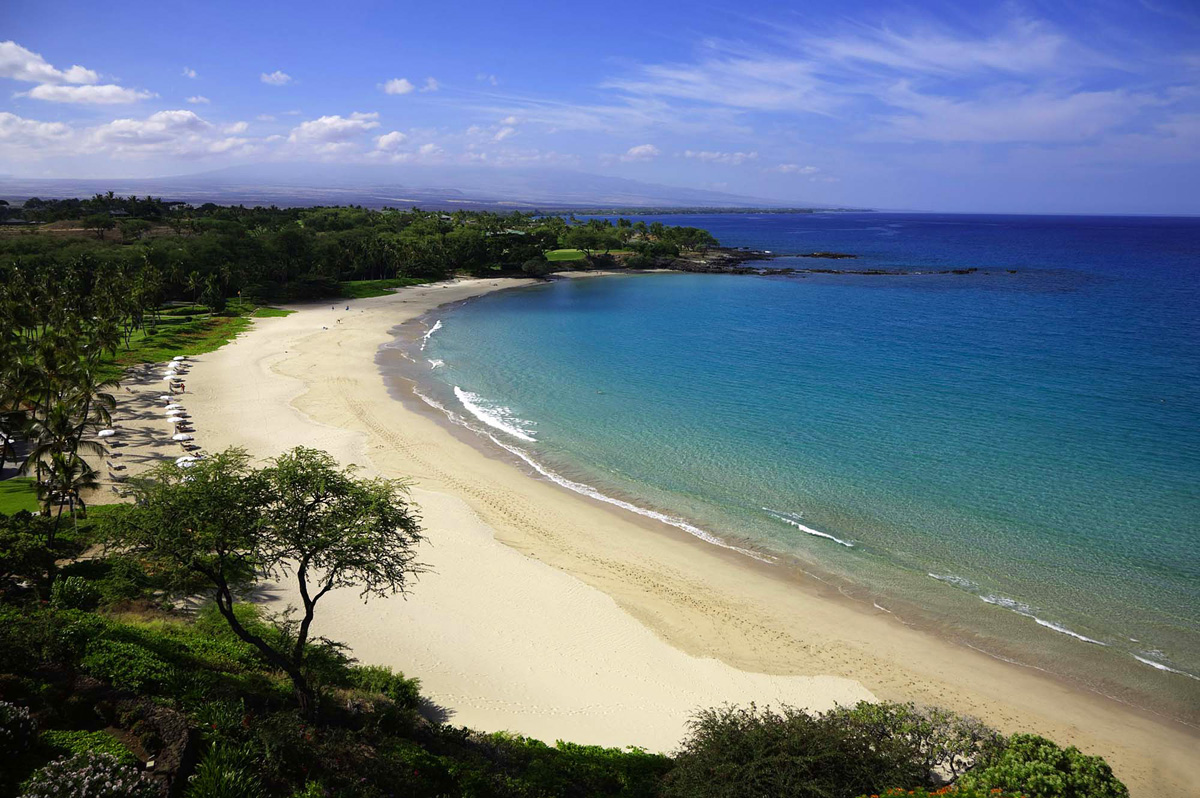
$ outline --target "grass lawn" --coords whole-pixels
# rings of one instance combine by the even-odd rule
[[[17,477],[0,482],[0,514],[10,515],[25,509],[35,513],[39,508],[33,479]]]
[[[552,262],[582,260],[586,257],[581,250],[575,249],[560,249],[546,252],[546,257],[548,261]]]
[[[288,316],[296,311],[292,310],[265,306],[256,309],[251,315],[256,318],[283,317]]]
[[[178,355],[196,355],[214,351],[250,327],[249,319],[241,316],[209,316],[190,307],[167,308],[161,312],[153,333],[143,333],[140,329],[131,336],[130,349],[126,349],[123,341],[114,359],[107,363],[112,377],[119,378],[126,367],[142,363],[165,362]]]
[[[391,278],[393,279],[373,280],[347,281],[339,283],[344,298],[356,299],[383,296],[392,293],[392,289],[432,282],[432,280],[424,278]]]

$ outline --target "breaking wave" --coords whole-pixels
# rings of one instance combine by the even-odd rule
[[[521,440],[532,442],[537,441],[525,428],[531,423],[513,416],[507,407],[499,406],[490,407],[483,404],[485,400],[478,395],[454,385],[454,393],[462,404],[472,415],[485,424]]]
[[[423,352],[431,336],[442,327],[442,323],[439,318],[434,324],[423,336],[420,348]]]
[[[854,548],[854,543],[838,538],[832,535],[815,529],[806,525],[801,522],[801,517],[797,514],[778,511],[763,507],[764,511],[776,519],[792,526],[810,535],[827,539],[849,548]]]

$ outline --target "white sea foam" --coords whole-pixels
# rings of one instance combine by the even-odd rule
[[[1108,646],[1108,644],[1083,635],[1061,625],[1032,616],[1036,623],[1042,626],[1072,637],[1087,643],[1103,646]]]
[[[529,434],[521,425],[529,423],[513,417],[507,407],[488,407],[481,403],[485,401],[478,395],[455,386],[454,391],[456,396],[465,408],[478,419],[487,425],[519,439],[530,442],[536,442],[536,438]]]
[[[423,336],[420,350],[424,350],[431,336],[442,327],[442,323],[440,319],[434,322],[434,324]]]
[[[427,359],[431,369],[435,369],[444,365],[444,361],[441,359]]]
[[[928,571],[927,575],[932,578],[961,588],[972,592],[977,586],[969,580],[959,576],[951,574],[936,574]]]
[[[840,539],[832,535],[812,528],[802,523],[799,516],[795,514],[778,511],[763,507],[762,509],[773,517],[798,529],[810,535],[827,539],[849,548],[854,548],[854,543]]]
[[[1134,654],[1134,658],[1142,663],[1159,670],[1185,676],[1192,679],[1200,681],[1200,677],[1190,673],[1170,667],[1164,664],[1145,657]]]
[[[777,563],[776,558],[730,544],[710,533],[682,519],[647,509],[602,493],[591,486],[570,480],[545,467],[527,453],[518,447],[507,444],[494,436],[488,435],[493,442],[521,459],[543,476],[558,485],[596,500],[611,504],[643,516],[657,520],[683,530],[704,541],[748,556],[765,563]]]
[[[1108,647],[1107,643],[1085,636],[1057,623],[1045,620],[1037,616],[1029,605],[1007,597],[994,595],[979,596],[984,602],[1007,609],[1032,619],[1041,626],[1090,644]]]

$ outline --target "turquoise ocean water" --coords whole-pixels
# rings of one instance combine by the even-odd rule
[[[879,214],[653,216],[709,229],[725,244],[792,252],[831,250],[859,254],[856,261],[782,261],[773,265],[932,270],[978,267],[969,275],[771,277],[667,274],[564,281],[498,293],[434,312],[404,339],[421,394],[527,463],[531,473],[662,516],[701,538],[740,548],[785,568],[794,565],[839,580],[849,594],[997,656],[1049,670],[1080,685],[1196,725],[1200,722],[1200,220]]]

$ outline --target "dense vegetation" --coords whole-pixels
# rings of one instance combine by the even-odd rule
[[[366,597],[408,592],[425,534],[401,482],[360,477],[319,451],[300,448],[259,466],[236,448],[182,467],[168,463],[129,486],[134,502],[88,509],[83,502],[105,449],[96,434],[116,408],[121,363],[220,346],[252,312],[285,312],[227,300],[347,289],[369,296],[462,267],[475,271],[536,273],[583,258],[597,263],[618,247],[641,257],[713,244],[704,231],[620,222],[575,223],[558,218],[329,209],[178,208],[155,200],[110,198],[30,203],[8,218],[72,226],[0,238],[0,430],[5,460],[19,460],[30,479],[0,485],[0,796],[87,798],[274,798],[452,796],[532,798],[546,796],[857,798],[897,790],[970,798],[1122,798],[1128,794],[1102,760],[1027,734],[1005,738],[977,721],[911,705],[861,704],[818,714],[788,708],[726,707],[698,712],[678,751],[668,755],[477,732],[447,724],[444,711],[422,697],[417,679],[355,661],[341,643],[311,634],[322,598],[335,588],[355,589]],[[247,600],[262,579],[286,580],[296,588],[300,607],[269,616]]]
[[[13,269],[43,275],[36,281],[44,285],[79,266],[129,281],[152,297],[201,301],[219,312],[230,297],[269,301],[336,296],[343,293],[338,285],[349,281],[445,278],[459,272],[476,275],[547,273],[548,254],[563,248],[580,250],[597,265],[616,266],[618,261],[602,257],[616,250],[643,257],[670,256],[715,245],[717,240],[700,228],[606,220],[461,211],[450,213],[345,207],[287,208],[192,206],[155,199],[98,195],[90,199],[28,200],[21,207],[1,206],[6,235],[0,238],[0,273]]]

